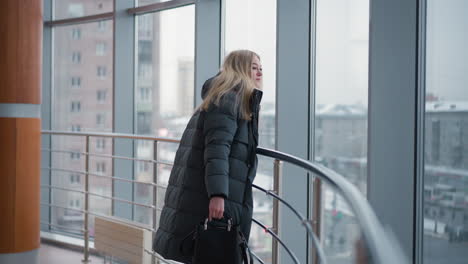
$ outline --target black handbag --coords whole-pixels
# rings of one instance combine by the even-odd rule
[[[232,225],[232,218],[226,217],[220,220],[214,220],[210,221],[207,219],[196,226],[195,230],[190,233],[182,242],[180,248],[183,255],[192,255],[192,264],[249,264],[247,255],[250,255],[250,263],[253,264],[252,256],[249,254],[247,242],[238,225]],[[188,242],[187,240],[191,238]]]

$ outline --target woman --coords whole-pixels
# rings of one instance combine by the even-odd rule
[[[259,56],[252,51],[239,50],[232,52],[226,57],[221,70],[216,76],[206,81],[202,91],[203,102],[191,118],[183,135],[175,159],[165,197],[165,204],[161,213],[160,222],[153,244],[153,249],[165,258],[187,263],[191,261],[191,256],[183,256],[179,249],[182,241],[203,219],[221,219],[225,211],[231,216],[235,224],[239,224],[242,232],[249,239],[253,206],[252,193],[252,182],[255,177],[257,166],[256,148],[258,144],[258,117],[262,92],[262,68]]]

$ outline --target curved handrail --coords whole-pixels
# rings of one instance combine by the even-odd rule
[[[300,264],[300,262],[295,255],[284,243],[278,236],[277,234],[273,232],[270,228],[266,227],[264,224],[257,220],[253,218],[252,219],[253,222],[261,227],[272,236],[275,240],[279,242],[290,256],[296,264]]]
[[[313,163],[297,157],[281,152],[274,150],[258,147],[257,154],[277,159],[296,165],[313,173],[322,180],[326,182],[332,187],[340,192],[349,203],[352,209],[356,212],[356,216],[363,227],[363,232],[373,257],[375,257],[376,263],[387,263],[391,264],[396,263],[408,263],[407,259],[403,252],[396,241],[392,241],[383,228],[369,203],[360,192],[358,189],[342,176],[330,169],[322,165]]]
[[[262,264],[265,264],[265,262],[253,252],[249,249],[249,253],[258,261]]]
[[[307,232],[310,236],[314,245],[314,246],[317,250],[318,255],[321,264],[326,264],[326,258],[322,246],[321,246],[317,237],[313,231],[313,229],[309,221],[298,211],[291,205],[279,196],[272,192],[273,191],[268,191],[265,189],[254,184],[252,184],[253,187],[276,199],[286,206],[295,214],[302,224],[306,229]]]

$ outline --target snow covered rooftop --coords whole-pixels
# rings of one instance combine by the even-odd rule
[[[426,112],[468,112],[468,101],[439,101],[435,102],[427,102],[426,105]]]
[[[458,169],[441,166],[437,166],[425,165],[425,171],[428,172],[444,175],[448,175],[462,177],[468,177],[468,171],[464,169]]]
[[[317,108],[316,113],[317,115],[338,116],[363,116],[367,114],[367,110],[365,106],[363,105],[355,105],[333,104],[327,104],[325,105],[318,105]]]

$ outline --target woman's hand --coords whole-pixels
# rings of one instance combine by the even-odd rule
[[[223,218],[224,208],[224,198],[222,197],[213,197],[210,199],[209,208],[209,221],[211,221],[213,219],[221,219]]]

